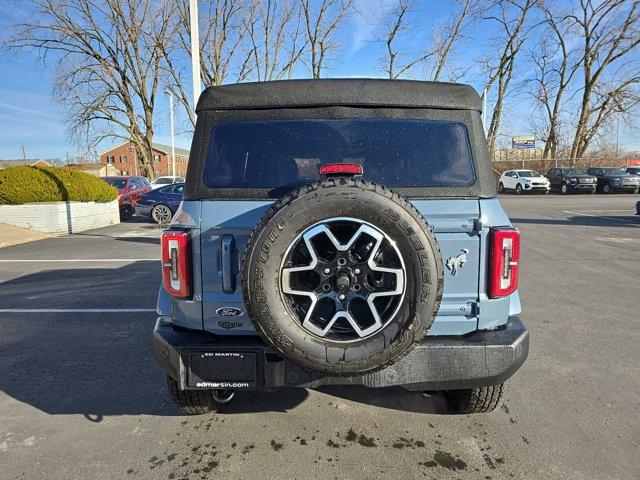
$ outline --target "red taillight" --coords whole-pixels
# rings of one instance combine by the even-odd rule
[[[518,265],[520,250],[520,234],[518,230],[513,228],[494,228],[490,230],[491,253],[490,264],[490,272],[488,294],[489,298],[496,298],[503,297],[512,293],[517,289],[518,277]]]
[[[338,164],[328,164],[320,166],[320,175],[362,175],[363,170],[362,166],[358,164],[340,163]]]
[[[189,236],[187,232],[181,231],[167,230],[162,233],[162,263],[163,281],[164,287],[169,294],[178,298],[187,298],[191,296],[191,292],[190,279],[191,275],[190,268],[190,259]]]

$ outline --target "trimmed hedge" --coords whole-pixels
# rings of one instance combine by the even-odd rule
[[[91,202],[107,202],[116,199],[119,191],[100,178],[81,171],[63,167],[41,167],[17,166],[0,169],[0,205],[17,205],[29,203],[66,201]]]

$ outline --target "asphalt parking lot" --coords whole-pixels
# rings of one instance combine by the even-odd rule
[[[500,479],[504,478],[621,479],[640,478],[640,294],[640,217],[633,216],[637,195],[507,196],[501,197],[505,209],[523,234],[520,288],[524,317],[532,335],[529,360],[511,382],[507,398],[494,413],[482,415],[452,415],[441,396],[427,397],[400,389],[324,388],[318,391],[290,390],[259,394],[244,393],[224,413],[185,418],[168,402],[163,373],[152,358],[150,341],[159,276],[159,227],[138,221],[63,238],[56,238],[0,249],[0,479],[165,478],[173,479],[240,478],[356,479],[393,478]]]

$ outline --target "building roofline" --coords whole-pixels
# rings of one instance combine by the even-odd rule
[[[120,147],[126,144],[132,142],[129,140],[128,140],[121,142],[121,143],[111,147],[110,148],[98,153],[99,156],[101,156],[106,153],[110,151]]]
[[[163,144],[152,142],[152,148],[166,155],[171,155],[171,147]],[[107,149],[98,153],[99,157],[111,151],[121,147],[131,142],[131,140],[127,140],[122,142]],[[178,147],[175,147],[176,151],[176,156],[189,157],[189,150]],[[181,153],[180,151],[185,152],[187,153]]]

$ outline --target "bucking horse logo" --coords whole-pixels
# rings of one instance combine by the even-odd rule
[[[449,258],[446,263],[447,268],[451,271],[452,276],[454,276],[458,273],[458,269],[463,267],[463,266],[467,261],[467,255],[470,251],[467,249],[462,249],[462,253],[457,256]]]

